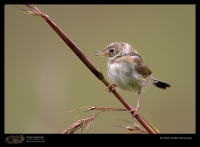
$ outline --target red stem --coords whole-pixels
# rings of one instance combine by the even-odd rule
[[[30,8],[33,12],[39,15],[45,19],[46,21],[63,40],[70,48],[79,58],[90,70],[93,74],[107,86],[109,86],[109,84],[105,79],[103,76],[103,75],[100,70],[96,67],[95,66],[85,55],[63,32],[56,24],[51,21],[47,15],[43,13],[33,5],[27,4],[25,5]],[[142,117],[137,114],[136,114],[135,118],[139,121],[144,128],[151,134],[155,134],[154,130],[150,127],[150,126]],[[133,109],[117,92],[118,91],[114,90],[112,92],[118,99],[129,111]],[[131,111],[132,114],[134,114],[134,111]]]

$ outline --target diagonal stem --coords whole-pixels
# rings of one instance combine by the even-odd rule
[[[51,19],[47,15],[43,13],[33,5],[29,4],[26,4],[26,6],[30,8],[35,14],[39,15],[46,20],[46,21],[62,39],[70,48],[79,58],[90,70],[99,80],[101,80],[108,88],[109,84],[105,79],[103,75],[99,69],[89,60],[86,56],[64,33],[55,23],[51,21]],[[139,121],[144,128],[151,134],[155,134],[154,130],[150,127],[150,126],[142,117],[137,114],[136,114],[135,118]],[[118,94],[116,90],[113,90],[112,92],[118,99],[132,114],[133,115],[135,111],[131,111],[133,108]]]

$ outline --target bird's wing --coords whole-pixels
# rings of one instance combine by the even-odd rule
[[[151,73],[152,73],[150,69],[145,63],[141,56],[137,55],[133,55],[135,56],[131,56],[132,59],[134,63],[134,67],[138,73],[139,74],[143,76],[145,78],[151,75]]]

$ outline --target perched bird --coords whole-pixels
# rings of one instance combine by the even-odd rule
[[[144,88],[145,87],[149,86],[154,85],[162,89],[166,89],[167,87],[171,87],[170,85],[155,78],[151,75],[151,71],[137,51],[133,49],[133,48],[130,44],[123,42],[113,42],[104,49],[95,53],[96,56],[104,56],[108,58],[107,66],[107,70],[108,78],[113,82],[106,88],[110,90],[109,91],[109,92],[113,90],[115,86],[116,86],[123,90],[134,91],[138,92],[138,99],[136,108],[130,111],[135,111],[134,116],[136,115],[139,109],[140,101],[140,95]]]

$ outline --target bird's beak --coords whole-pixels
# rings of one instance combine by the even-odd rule
[[[107,56],[107,52],[104,50],[100,51],[95,52],[95,56]]]

